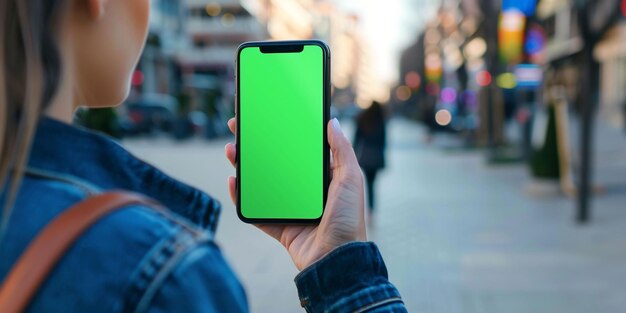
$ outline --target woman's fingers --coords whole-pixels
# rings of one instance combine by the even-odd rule
[[[236,166],[236,145],[232,143],[228,143],[225,147],[225,153],[227,158],[233,166]],[[230,118],[227,124],[230,130],[233,134],[236,134],[236,118]]]
[[[236,199],[236,193],[237,195],[236,186],[236,178],[233,176],[229,176],[227,182],[230,196],[233,203],[234,204],[236,205],[237,204]]]
[[[233,167],[237,166],[236,165],[236,145],[232,143],[228,143],[225,147],[225,153],[227,158]],[[236,177],[230,176],[227,181],[229,192],[232,201],[236,206]],[[233,134],[236,134],[236,118],[231,118],[227,123],[230,130]]]
[[[225,147],[225,153],[227,158],[230,162],[233,167],[237,166],[236,165],[236,145],[232,143],[228,143]]]
[[[333,170],[358,170],[359,166],[351,144],[342,132],[341,127],[337,119],[335,118],[329,122],[328,129],[328,140],[332,152],[333,164],[332,163]]]
[[[237,124],[236,118],[231,118],[227,123],[230,130],[233,135],[236,135],[236,122]]]

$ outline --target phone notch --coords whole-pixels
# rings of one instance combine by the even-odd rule
[[[302,44],[284,44],[280,45],[273,45],[261,46],[259,50],[263,53],[299,53],[303,51],[304,49],[304,45]]]

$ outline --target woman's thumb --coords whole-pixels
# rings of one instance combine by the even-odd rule
[[[353,150],[351,144],[346,137],[341,129],[339,121],[334,117],[328,124],[328,139],[329,143],[333,156],[334,164],[335,168],[350,166],[358,167],[358,163]]]

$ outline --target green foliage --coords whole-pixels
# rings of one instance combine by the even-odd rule
[[[121,132],[117,115],[114,108],[100,108],[98,109],[86,109],[81,111],[77,116],[77,123],[87,128],[102,132],[112,137],[119,138],[121,137]]]
[[[544,145],[539,150],[533,151],[530,162],[530,165],[533,176],[539,178],[557,179],[560,177],[559,156],[557,138],[556,119],[554,106],[549,106],[548,111],[549,117],[548,124],[545,136]]]

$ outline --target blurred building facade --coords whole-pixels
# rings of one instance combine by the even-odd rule
[[[362,38],[357,17],[339,10],[330,1],[322,0],[256,0],[251,2],[251,7],[260,22],[265,25],[270,39],[275,40],[318,39],[325,41],[331,47],[331,80],[333,88],[332,100],[335,107],[341,110],[355,104],[361,107],[367,107],[371,101],[376,100],[384,102],[388,101],[388,92],[374,73],[371,52],[369,48]]]
[[[177,98],[185,111],[200,110],[210,114],[231,115],[234,102],[234,60],[236,49],[241,42],[268,39],[277,40],[320,39],[328,43],[332,51],[331,63],[332,99],[334,107],[343,109],[355,106],[365,107],[373,100],[385,102],[389,99],[389,91],[375,74],[371,50],[362,38],[357,17],[337,9],[329,0],[252,0],[248,1],[232,0],[156,0],[153,5],[148,43],[133,80],[135,94],[168,94]]]
[[[235,65],[234,58],[238,45],[245,41],[261,40],[267,37],[265,29],[239,0],[157,0],[153,2],[148,40],[146,47],[133,78],[133,93],[136,99],[146,95],[169,95],[177,100],[179,114],[184,117],[196,112],[193,116],[202,120],[208,137],[227,131],[222,125],[226,119],[234,114],[234,102],[235,84],[234,79]]]
[[[426,24],[424,29],[416,37],[414,42],[402,53],[397,84],[392,91],[394,101],[399,110],[422,121],[433,131],[451,131],[464,133],[469,141],[475,141],[479,133],[483,111],[481,101],[485,99],[481,94],[482,89],[490,85],[493,80],[491,75],[487,70],[488,65],[487,52],[488,48],[485,31],[486,27],[478,1],[472,0],[444,1],[438,13]]]
[[[235,52],[238,45],[245,41],[260,40],[266,36],[263,28],[244,6],[237,0],[183,0],[185,15],[183,20],[186,37],[190,39],[190,48],[178,52],[178,59],[185,72],[207,71],[215,73],[222,72],[233,72]]]
[[[626,1],[616,0],[605,0],[597,2],[587,14],[591,24],[607,25],[606,30],[599,35],[601,39],[592,47],[594,60],[600,63],[599,100],[599,109],[601,119],[616,127],[626,128],[626,22],[624,18],[626,11]],[[537,16],[546,31],[548,42],[546,57],[547,71],[554,70],[556,75],[552,75],[553,81],[547,81],[548,85],[556,83],[564,85],[569,102],[576,104],[579,79],[581,74],[581,69],[578,58],[586,43],[584,35],[581,31],[581,14],[578,10],[576,1],[566,0],[541,0],[538,5]],[[620,17],[616,18],[615,11],[621,11]]]
[[[251,13],[237,0],[183,0],[184,19],[184,33],[189,42],[188,46],[177,53],[176,58],[180,65],[183,85],[190,107],[198,109],[206,114],[210,121],[214,120],[214,125],[223,125],[226,119],[234,114],[235,74],[235,56],[237,48],[242,42],[263,39],[266,35],[261,25]]]
[[[179,1],[175,0],[155,0],[151,8],[151,15],[147,43],[132,82],[135,91],[143,93],[153,93],[168,94],[173,93],[180,89],[179,81],[177,78],[177,64],[175,61],[177,52],[186,44],[184,33],[184,26],[181,18],[184,13]]]
[[[528,160],[534,177],[560,180],[564,193],[578,197],[577,220],[587,222],[591,180],[595,115],[600,111],[601,122],[624,128],[626,119],[626,0],[501,0],[487,1],[465,0],[443,0],[439,11],[403,55],[399,72],[399,85],[395,87],[394,99],[404,111],[421,119],[432,130],[445,130],[464,134],[471,145],[488,146],[487,158],[490,163]],[[572,119],[579,129],[573,133],[567,124]],[[519,130],[510,136],[512,127]]]
[[[515,95],[536,88],[536,97],[545,96],[549,102],[555,88],[559,88],[573,108],[580,107],[579,86],[581,74],[580,58],[585,45],[593,45],[595,59],[601,63],[600,106],[601,116],[615,126],[624,127],[626,118],[626,24],[626,1],[616,0],[589,1],[585,10],[580,11],[585,2],[569,0],[478,1],[473,0],[443,0],[441,8],[402,55],[397,86],[392,91],[394,100],[404,112],[420,119],[433,128],[457,131],[476,130],[475,140],[485,143],[490,135],[496,143],[507,141],[498,132],[506,120],[513,118],[524,100]],[[597,43],[587,43],[581,28],[580,14],[584,14],[590,25],[608,25],[608,31],[598,34],[603,38]],[[520,66],[525,75],[543,72],[534,83],[517,81],[528,77],[518,77]],[[619,11],[621,3],[622,18],[615,20],[615,11]],[[464,93],[465,97],[452,97],[456,89],[457,96]],[[437,120],[436,115],[443,112],[443,119]],[[478,105],[466,105],[465,99]],[[538,85],[529,89],[529,84]],[[447,100],[456,100],[446,105]]]

